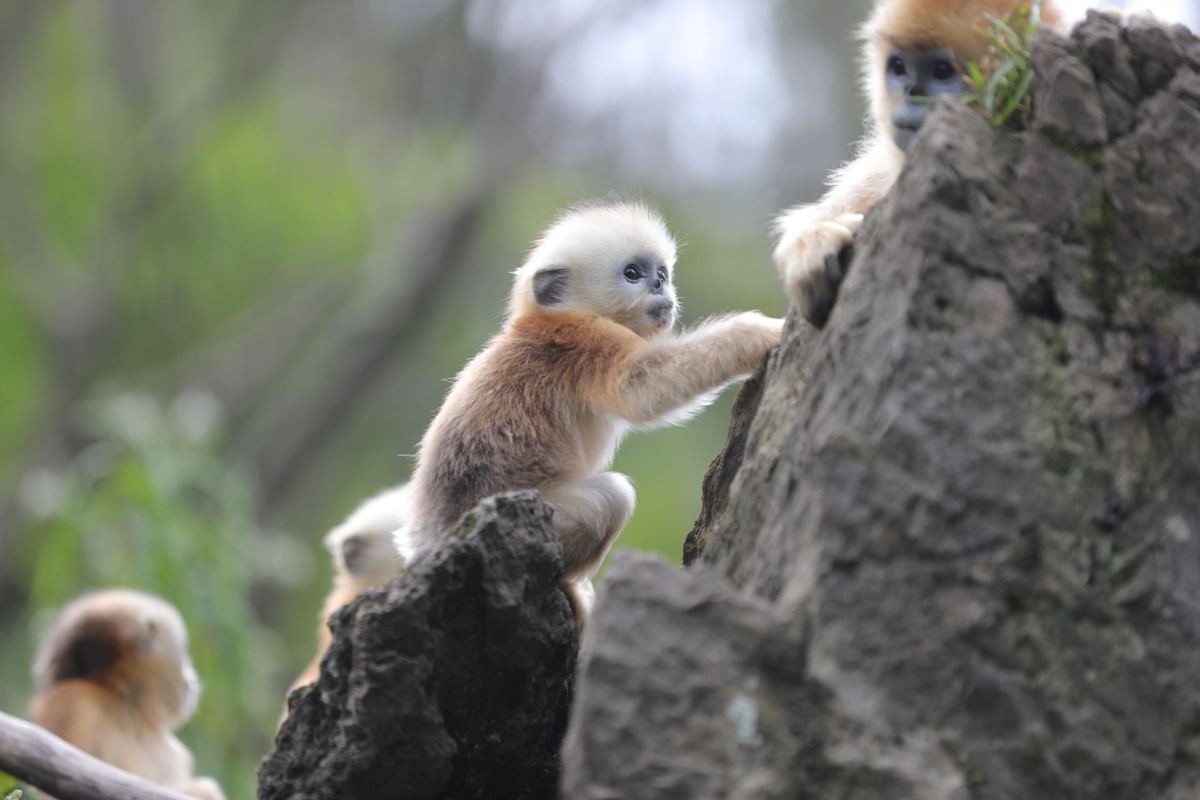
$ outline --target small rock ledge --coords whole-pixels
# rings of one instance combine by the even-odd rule
[[[292,695],[290,713],[259,773],[259,797],[268,800],[333,800],[403,798],[407,800],[547,800],[558,797],[559,750],[567,721],[576,655],[575,621],[560,583],[562,551],[548,524],[552,513],[531,492],[490,498],[468,515],[454,542],[413,567],[410,576],[386,590],[368,592],[333,617],[333,642],[316,685]]]

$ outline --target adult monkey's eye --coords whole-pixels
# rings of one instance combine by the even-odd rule
[[[946,59],[939,59],[933,64],[932,74],[935,79],[941,81],[949,80],[957,74],[957,70],[954,64]]]
[[[887,71],[893,75],[902,77],[907,74],[907,70],[905,62],[900,56],[893,56],[888,59],[886,67]]]
[[[642,276],[641,270],[635,264],[629,264],[623,269],[623,274],[626,279],[631,282],[636,282],[640,280]]]

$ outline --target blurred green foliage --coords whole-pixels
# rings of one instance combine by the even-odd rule
[[[271,674],[260,666],[282,660],[284,648],[278,636],[259,623],[250,604],[253,582],[286,567],[288,547],[271,546],[276,541],[253,522],[252,482],[222,459],[216,434],[219,416],[211,398],[188,392],[166,406],[145,395],[125,393],[89,402],[85,422],[95,440],[59,472],[40,471],[26,477],[26,499],[35,516],[16,558],[32,567],[29,583],[30,603],[34,609],[57,609],[84,591],[112,586],[128,586],[159,594],[184,611],[188,623],[192,656],[206,687],[197,715],[182,733],[202,768],[218,770],[237,795],[248,796],[253,779],[252,766],[268,742],[264,735],[279,713],[278,690],[264,681]],[[49,622],[43,614],[36,627]]]
[[[4,280],[4,260],[0,254],[0,346],[3,350],[0,368],[4,373],[3,400],[0,404],[0,454],[18,452],[20,445],[28,437],[30,421],[36,417],[37,404],[42,394],[43,368],[40,344],[35,330],[20,300],[9,284]],[[5,466],[10,472],[15,465],[11,463],[0,466],[0,479],[5,476]]]
[[[0,594],[0,709],[21,715],[30,701],[32,648],[56,609],[83,591],[122,584],[158,594],[178,605],[190,628],[192,655],[206,687],[196,716],[180,733],[196,755],[198,772],[219,778],[232,799],[253,797],[253,772],[271,741],[286,687],[310,656],[329,568],[320,537],[362,499],[407,477],[417,442],[454,373],[500,325],[510,272],[559,207],[616,190],[660,206],[682,244],[678,280],[687,322],[728,309],[759,308],[776,316],[786,309],[769,262],[765,220],[748,229],[694,203],[632,184],[600,163],[574,167],[536,156],[509,176],[484,211],[461,270],[420,307],[427,322],[342,416],[321,421],[331,432],[280,496],[267,505],[259,473],[286,429],[278,426],[292,400],[308,396],[327,376],[321,350],[357,312],[415,269],[395,256],[414,235],[411,225],[473,181],[481,167],[477,126],[444,98],[479,94],[470,70],[434,78],[391,67],[404,42],[358,38],[286,15],[242,20],[271,3],[142,5],[149,86],[122,77],[120,41],[110,41],[112,4],[47,4],[38,26],[22,39],[16,78],[0,81],[5,111],[0,122],[0,393]],[[638,509],[617,545],[657,551],[675,561],[698,508],[702,474],[724,441],[731,392],[685,428],[630,436],[614,464],[638,487]],[[220,81],[221,64],[236,60],[229,36],[253,22],[269,32],[291,25],[274,71]],[[263,39],[248,36],[238,47],[266,49]]]

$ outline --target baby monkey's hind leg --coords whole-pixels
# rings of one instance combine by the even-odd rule
[[[554,511],[554,526],[560,537],[564,553],[563,587],[571,600],[580,628],[590,610],[594,593],[590,581],[617,537],[632,515],[635,502],[635,493],[629,479],[622,475],[610,472],[579,480],[554,484],[541,489],[541,495]]]
[[[635,493],[629,480],[625,476],[610,472],[579,480],[554,484],[541,489],[542,498],[555,510],[553,524],[562,541],[564,553],[564,581],[591,577],[632,514],[635,501]]]

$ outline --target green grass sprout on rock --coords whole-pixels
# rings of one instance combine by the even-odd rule
[[[988,13],[985,34],[989,44],[986,54],[980,60],[967,63],[966,78],[968,83],[967,104],[975,107],[996,127],[1011,125],[1025,127],[1031,117],[1034,73],[1031,55],[1032,39],[1041,25],[1041,0],[1034,0],[1029,5],[1020,7],[1004,20]]]

